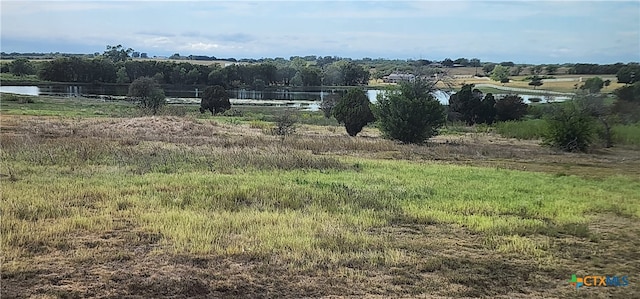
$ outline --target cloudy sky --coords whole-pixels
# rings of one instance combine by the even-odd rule
[[[106,45],[122,45],[150,55],[167,56],[173,53],[242,58],[281,57],[316,55],[327,56],[441,60],[445,58],[478,58],[483,61],[512,61],[518,63],[569,63],[578,62],[607,63],[640,61],[640,1],[394,1],[102,1],[0,1],[1,31],[0,49],[5,52],[51,52],[84,53],[104,52]]]

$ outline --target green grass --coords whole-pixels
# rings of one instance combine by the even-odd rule
[[[18,76],[8,73],[0,73],[0,81],[5,85],[19,82],[23,83],[27,82],[32,83],[42,83],[42,81],[36,76],[38,75],[30,75]]]
[[[517,141],[504,146],[475,137],[447,144],[405,145],[372,137],[343,137],[328,129],[307,125],[296,135],[279,138],[267,133],[273,124],[270,119],[282,109],[255,107],[236,107],[242,112],[234,116],[201,115],[190,106],[173,106],[172,116],[123,118],[138,111],[129,103],[23,97],[2,103],[2,108],[26,106],[35,115],[55,115],[63,117],[9,118],[4,123],[0,152],[0,181],[2,188],[0,239],[3,263],[3,292],[57,294],[64,291],[45,278],[63,276],[83,287],[112,280],[124,286],[105,285],[104,289],[120,294],[140,285],[156,297],[182,290],[174,279],[165,284],[151,285],[163,277],[192,277],[206,285],[216,285],[208,295],[231,293],[213,293],[222,285],[275,285],[272,291],[301,277],[313,281],[299,297],[346,292],[354,296],[373,294],[409,296],[434,293],[463,297],[480,297],[548,292],[547,285],[566,280],[565,274],[596,268],[627,273],[636,268],[637,226],[640,216],[640,183],[634,171],[621,164],[598,164],[602,156],[567,156],[532,150],[520,154]],[[457,123],[444,132],[486,134],[492,127],[482,126],[467,128]],[[299,112],[305,123],[321,122],[322,113]],[[519,289],[502,281],[503,277],[526,278]],[[121,118],[98,118],[90,109],[101,109]],[[80,268],[94,275],[74,274],[65,271]],[[597,252],[601,253],[587,261],[575,258]],[[539,125],[537,120],[506,125]],[[618,127],[632,135],[638,127]],[[538,165],[543,172],[521,171]],[[147,280],[135,271],[156,275]],[[44,283],[53,285],[45,290],[34,289]],[[469,166],[475,160],[485,167]],[[327,282],[315,285],[319,276]]]
[[[541,119],[532,119],[534,120],[500,122],[495,125],[496,131],[501,135],[505,137],[511,138],[524,139],[541,139],[545,133],[546,127],[546,121]]]
[[[490,247],[499,251],[541,254],[546,244],[513,245],[514,241],[529,236],[542,235],[552,237],[559,233],[575,233],[566,228],[587,223],[593,214],[611,212],[624,217],[640,218],[640,182],[623,177],[616,177],[595,181],[571,176],[559,177],[549,174],[438,164],[346,158],[337,159],[277,148],[257,150],[175,146],[144,142],[126,146],[99,140],[41,140],[37,142],[17,139],[4,141],[2,174],[11,174],[12,180],[4,183],[2,208],[3,220],[2,242],[14,257],[35,244],[60,248],[66,234],[109,230],[116,218],[128,218],[145,231],[161,235],[163,240],[178,252],[231,255],[246,252],[262,257],[276,256],[306,268],[330,261],[336,266],[348,262],[371,264],[398,262],[402,255],[398,248],[378,236],[369,234],[369,230],[399,223],[406,224],[443,223],[457,225],[481,234],[502,238]]]
[[[640,123],[629,125],[614,125],[612,129],[613,133],[613,138],[614,144],[620,144],[637,146],[640,145]]]

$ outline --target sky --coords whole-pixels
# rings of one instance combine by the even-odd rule
[[[38,52],[87,53],[104,52],[107,45],[121,45],[152,56],[169,56],[173,54],[214,56],[220,58],[267,58],[316,55],[354,58],[417,59],[442,60],[446,58],[477,58],[482,61],[544,64],[549,63],[608,63],[640,61],[640,1],[414,1],[105,1],[0,1],[0,50],[4,52]]]

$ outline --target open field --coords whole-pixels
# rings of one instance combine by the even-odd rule
[[[356,138],[348,137],[343,128],[319,121],[320,113],[301,115],[302,122],[295,135],[283,138],[269,134],[273,110],[245,109],[242,117],[213,117],[187,109],[178,116],[139,116],[130,104],[32,97],[32,101],[1,102],[0,141],[2,145],[0,173],[2,188],[0,239],[2,246],[2,298],[74,298],[89,297],[112,298],[252,298],[257,297],[478,298],[639,298],[640,240],[640,156],[635,148],[602,149],[588,154],[559,153],[539,146],[539,140],[515,140],[477,130],[449,128],[424,146],[398,144],[381,138],[378,130],[370,126]],[[568,282],[572,275],[629,275],[628,287],[575,289]]]

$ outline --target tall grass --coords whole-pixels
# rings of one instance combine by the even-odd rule
[[[547,124],[545,120],[539,119],[532,119],[534,120],[514,121],[500,122],[495,125],[497,133],[498,133],[504,137],[510,138],[525,139],[541,139],[545,133]]]
[[[3,182],[2,227],[2,243],[10,259],[27,254],[74,247],[74,236],[109,231],[122,219],[127,219],[135,228],[160,237],[160,244],[177,252],[225,255],[245,254],[306,268],[319,266],[336,267],[343,265],[394,265],[407,259],[390,239],[370,233],[374,229],[395,225],[442,223],[464,227],[471,231],[496,237],[486,245],[493,250],[542,256],[548,246],[538,235],[554,236],[558,233],[588,235],[588,229],[571,229],[586,224],[591,213],[614,213],[623,217],[640,218],[640,182],[618,176],[596,181],[569,176],[559,177],[546,174],[406,161],[388,161],[346,157],[340,159],[280,148],[237,148],[205,147],[153,142],[123,145],[109,141],[61,139],[32,141],[3,138],[1,174],[11,167],[17,179]]]
[[[613,138],[614,144],[620,144],[638,146],[640,145],[640,123],[629,125],[614,125],[612,129],[613,133]]]

